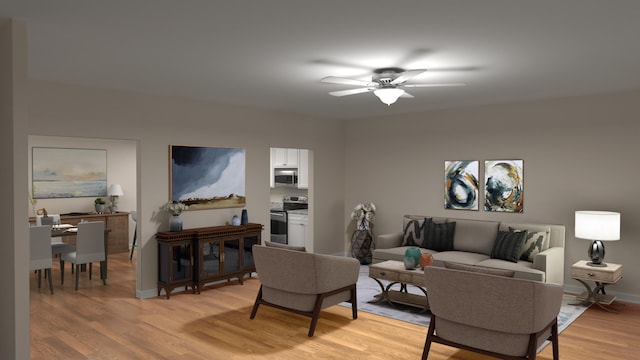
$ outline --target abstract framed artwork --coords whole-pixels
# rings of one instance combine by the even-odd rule
[[[102,149],[57,148],[40,147],[32,147],[32,196],[37,199],[58,198],[93,197],[107,195],[107,151]]]
[[[194,210],[237,207],[242,207],[246,206],[245,185],[245,150],[240,148],[199,147],[193,146],[182,146],[170,145],[170,187],[169,191],[170,201],[179,201],[189,206],[189,210]]]
[[[485,211],[504,212],[522,213],[524,196],[523,189],[523,160],[487,160],[485,164],[485,202],[484,207]]]
[[[444,180],[444,205],[446,209],[478,210],[479,206],[478,194],[479,184],[478,178],[479,174],[479,161],[476,160],[472,161],[445,161]]]

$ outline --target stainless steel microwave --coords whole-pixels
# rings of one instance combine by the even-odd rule
[[[274,171],[274,186],[298,186],[298,169],[294,168],[275,168]]]

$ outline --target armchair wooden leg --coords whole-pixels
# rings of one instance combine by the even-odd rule
[[[559,356],[558,335],[558,330],[557,317],[551,329],[551,339],[553,351],[553,359],[556,360],[560,360]]]
[[[323,296],[322,295],[318,295],[316,299],[316,300],[312,314],[312,318],[308,334],[308,337],[312,337],[314,333],[318,320],[323,300]]]
[[[64,272],[65,262],[62,260],[60,260],[60,264],[61,278],[61,284],[64,284]],[[73,268],[73,265],[72,266]]]
[[[254,304],[250,317],[250,319],[254,319],[258,309],[260,302],[260,301],[262,298],[262,286],[260,286],[260,288]]]
[[[79,275],[80,271],[80,266],[79,264],[75,264],[75,290],[78,290]]]
[[[430,350],[431,342],[431,337],[434,335],[436,318],[435,315],[432,314],[430,321],[430,323],[426,338],[422,356],[422,360],[424,360],[428,359],[428,355]]]
[[[357,319],[357,301],[356,288],[355,284],[354,284],[351,290],[351,297],[352,313],[352,317],[353,319]]]
[[[92,278],[92,263],[89,263],[89,280],[93,279]]]
[[[43,270],[39,269],[37,271],[36,269],[37,275],[37,284],[38,288],[41,288],[41,283],[42,271]]]
[[[45,269],[45,274],[48,274],[48,278],[50,290],[50,293],[53,294],[54,292],[53,287],[52,272],[51,268],[47,268],[49,269]]]

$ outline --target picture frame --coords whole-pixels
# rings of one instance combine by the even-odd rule
[[[445,161],[444,176],[444,205],[445,209],[463,210],[479,211],[479,160],[471,160],[469,161]]]
[[[98,197],[107,195],[107,149],[101,149],[39,147],[32,147],[32,198],[36,199]]]
[[[484,169],[485,175],[484,179],[485,183],[485,192],[484,211],[520,213],[523,213],[524,191],[524,160],[485,160]]]
[[[189,206],[189,210],[197,210],[223,208],[242,207],[246,206],[245,183],[245,150],[241,148],[210,147],[169,145],[169,170],[170,175],[169,202],[181,202]]]

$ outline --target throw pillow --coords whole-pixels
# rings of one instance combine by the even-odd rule
[[[493,275],[507,277],[514,277],[516,271],[509,270],[497,269],[475,266],[461,264],[450,262],[444,262],[444,268],[464,271],[480,273]]]
[[[407,222],[404,228],[404,232],[402,246],[420,246],[423,240],[423,236],[424,232],[423,229],[427,219],[426,218],[418,220],[411,220]]]
[[[264,242],[267,247],[271,247],[276,248],[285,249],[289,250],[306,252],[306,248],[303,246],[295,246],[279,243],[268,241]]]
[[[528,261],[533,262],[535,255],[541,252],[547,237],[547,232],[540,231],[542,232],[528,232],[523,246],[522,253],[520,259]],[[515,231],[513,228],[509,227],[509,231]]]
[[[491,258],[504,260],[517,263],[521,256],[523,245],[529,231],[523,230],[525,231],[499,231],[491,253]]]
[[[430,220],[426,222],[425,229],[424,239],[421,245],[421,247],[437,251],[448,251],[453,250],[453,242],[456,224],[455,222],[439,223],[435,223]]]

